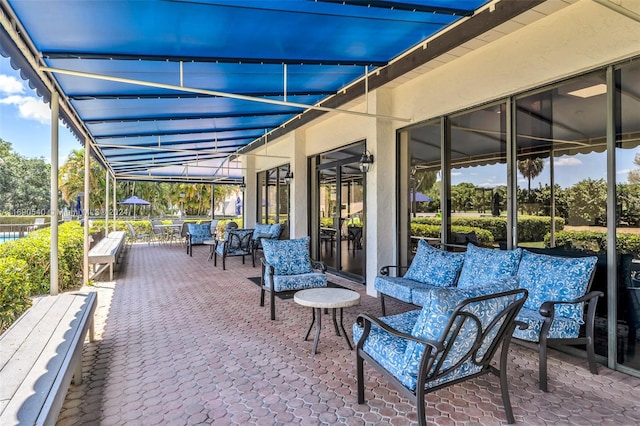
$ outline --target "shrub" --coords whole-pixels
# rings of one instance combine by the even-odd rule
[[[557,247],[563,247],[567,249],[598,253],[597,252],[607,252],[607,233],[594,231],[564,231],[556,233],[555,241]],[[640,235],[636,234],[622,233],[616,233],[616,248],[619,254],[626,254],[631,253],[636,255],[640,254]],[[545,242],[548,246],[550,242],[550,234],[545,235]]]
[[[504,217],[452,217],[451,222],[452,226],[469,227],[482,229],[490,232],[493,237],[493,241],[507,241],[507,219]],[[545,216],[536,216],[518,215],[518,240],[521,242],[529,242],[542,241],[550,230],[551,217]],[[421,217],[412,219],[412,223],[435,225],[439,227],[441,223],[441,219],[437,217]],[[555,217],[556,231],[560,231],[564,228],[565,222],[564,218]]]
[[[452,226],[452,232],[463,233],[475,232],[479,241],[482,246],[492,246],[494,240],[491,232],[483,229],[467,226]],[[416,223],[411,223],[411,234],[415,236],[436,238],[440,238],[441,234],[440,225],[432,225]]]
[[[6,258],[11,257],[25,261],[29,267],[28,282],[30,295],[47,294],[50,290],[50,229],[46,228],[30,233],[27,237],[7,242],[0,245],[0,258]],[[59,226],[59,238],[58,242],[59,260],[59,290],[63,291],[72,288],[78,288],[81,284],[83,260],[83,231],[78,222],[68,222]]]
[[[0,261],[0,333],[4,332],[31,304],[30,296],[30,287],[28,277],[29,273],[28,264],[23,260],[10,257],[2,257]]]

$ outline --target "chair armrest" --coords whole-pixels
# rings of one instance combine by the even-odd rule
[[[268,263],[266,261],[264,258],[260,258],[261,262],[263,271],[263,277],[264,275],[264,270],[266,270],[270,276],[274,274],[274,267]]]
[[[386,265],[381,267],[379,273],[384,276],[389,276],[390,274],[390,269],[396,269],[396,276],[403,270],[408,270],[410,266],[390,265]]]
[[[569,301],[545,301],[541,306],[539,312],[542,316],[547,317],[553,318],[555,305],[566,304],[577,304],[582,303],[587,301],[591,302],[594,298],[597,302],[597,298],[604,296],[604,293],[600,291],[593,291],[585,295],[576,299]]]
[[[318,269],[322,271],[322,273],[326,273],[327,267],[323,262],[311,260],[311,265],[313,269]]]
[[[355,322],[365,329],[358,343],[358,347],[360,347],[360,342],[364,342],[369,333],[371,324],[374,324],[394,336],[407,340],[423,344],[429,346],[434,350],[436,354],[444,350],[444,345],[439,341],[430,340],[413,336],[409,334],[398,331],[374,316],[366,314],[359,314]]]

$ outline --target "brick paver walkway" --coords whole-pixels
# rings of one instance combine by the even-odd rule
[[[230,258],[227,272],[207,261],[208,247],[196,246],[192,257],[187,256],[183,247],[151,246],[136,243],[127,253],[116,282],[98,282],[97,333],[96,342],[84,345],[84,384],[71,387],[58,421],[58,425],[180,425],[201,424],[230,425],[279,425],[292,424],[315,425],[403,425],[416,423],[415,407],[391,388],[384,378],[366,367],[368,405],[356,404],[355,355],[327,324],[323,329],[317,355],[311,355],[312,340],[302,341],[310,320],[310,310],[297,305],[293,300],[277,300],[277,321],[269,321],[268,306],[259,307],[259,288],[246,278],[259,276],[259,268],[241,264],[241,258]],[[536,356],[530,351],[512,344],[510,356],[510,394],[517,423],[536,425],[640,425],[640,380],[600,366],[600,374],[594,377],[588,372],[585,361],[554,352],[549,364],[550,392],[545,394],[538,389]],[[506,424],[497,377],[485,376],[427,395],[428,422],[439,425]],[[347,331],[359,312],[380,313],[378,300],[364,295],[364,286],[330,276],[332,281],[362,292],[362,305],[344,309]],[[402,307],[390,303],[388,312],[397,313]]]

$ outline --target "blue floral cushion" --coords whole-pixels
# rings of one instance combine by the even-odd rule
[[[270,228],[268,232],[271,236],[271,238],[278,239],[280,235],[283,224],[277,223],[275,224],[270,225]]]
[[[274,275],[294,275],[311,273],[312,269],[309,250],[310,237],[304,237],[299,239],[287,240],[266,239],[262,240],[263,250],[266,262],[270,265],[274,267]]]
[[[431,246],[424,240],[420,240],[416,254],[407,272],[405,273],[404,278],[431,285],[441,287],[447,287],[454,286],[464,259],[464,253],[454,253],[436,249]]]
[[[188,223],[188,230],[190,237],[191,244],[202,244],[206,240],[212,238],[211,234],[210,223],[196,224],[192,223]]]
[[[401,277],[377,276],[374,282],[374,288],[379,292],[383,294],[408,303],[412,303],[413,293],[414,289],[433,288],[441,288],[439,287],[431,286],[412,280]]]
[[[252,239],[256,239],[267,234],[270,234],[271,225],[269,224],[256,224],[254,228]]]
[[[475,287],[462,289],[455,287],[444,288],[444,290],[461,293],[464,298],[474,297],[502,292],[519,288],[519,278],[516,276],[514,277],[503,278],[490,283],[479,283]],[[422,286],[424,287],[413,289],[411,303],[418,306],[428,306],[441,295],[443,288]]]
[[[521,286],[529,291],[529,296],[523,307],[537,311],[544,301],[569,301],[583,296],[586,292],[591,274],[597,262],[596,256],[574,258],[568,257],[559,257],[542,254],[538,254],[524,250],[518,271]],[[555,310],[555,315],[573,319],[582,323],[584,303],[574,305],[556,305]]]
[[[464,263],[458,280],[457,287],[462,288],[467,288],[476,286],[480,283],[489,283],[504,278],[516,275],[522,254],[522,249],[518,248],[514,250],[498,250],[478,247],[472,244],[468,244],[466,252],[464,254]]]
[[[399,337],[395,337],[380,328],[373,323],[370,332],[363,346],[364,351],[367,353],[402,382],[406,387],[412,390],[416,389],[417,381],[416,377],[406,374],[405,369],[404,355],[408,341]],[[395,329],[404,333],[409,334],[413,328],[417,318],[421,310],[413,310],[401,314],[379,318],[380,320]],[[354,342],[358,342],[362,336],[363,328],[356,323],[353,326],[353,338]]]
[[[273,276],[274,286],[276,292],[307,289],[312,288],[327,287],[327,278],[325,273],[312,272],[312,273],[296,275],[285,275]],[[268,273],[265,272],[265,285],[270,291],[272,287],[272,284]]]
[[[481,332],[515,299],[515,295],[505,296],[492,298],[466,305],[462,310],[471,313],[479,319],[483,330],[479,330],[476,321],[465,321],[454,341],[450,341],[456,328],[460,328],[460,323],[451,329],[448,336],[442,336],[457,305],[466,299],[482,295],[482,291],[475,289],[440,289],[438,296],[433,298],[430,305],[423,307],[411,332],[412,336],[433,340],[443,340],[445,345],[450,345],[440,371],[454,367],[465,356],[475,343],[477,335]],[[459,366],[453,369],[438,380],[429,383],[429,387],[433,387],[443,383],[473,374],[481,370],[481,366],[476,365],[471,359],[467,359]],[[404,357],[405,363],[405,373],[413,376],[417,375],[420,360],[424,351],[424,345],[409,341]],[[499,329],[500,322],[496,327],[492,328],[485,339],[476,356],[480,359],[489,348]],[[510,289],[516,287],[518,281],[512,281],[506,286]],[[462,316],[456,319],[461,320]]]
[[[523,322],[529,326],[523,330],[516,328],[513,334],[513,337],[524,340],[534,342],[539,342],[541,330],[545,318],[536,310],[522,308],[515,319]],[[577,321],[573,319],[559,316],[555,316],[548,333],[547,338],[575,338],[579,336],[581,321]]]

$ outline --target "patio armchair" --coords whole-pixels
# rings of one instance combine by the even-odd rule
[[[598,299],[603,296],[603,292],[590,290],[594,278],[597,260],[597,256],[567,257],[553,256],[524,250],[518,271],[521,287],[529,290],[529,296],[516,319],[528,325],[527,329],[515,330],[513,337],[515,343],[537,351],[539,359],[539,389],[548,392],[547,375],[547,348],[553,346],[576,345],[585,345],[589,369],[592,374],[598,374],[594,345],[595,341],[594,333],[596,308]],[[580,331],[583,326],[585,335],[580,336]]]
[[[204,241],[212,238],[211,231],[210,222],[203,222],[199,224],[191,223],[187,223],[188,230],[186,239],[187,243],[187,254],[192,255],[192,247],[195,245],[202,245]]]
[[[251,239],[254,229],[228,229],[225,233],[224,240],[216,240],[213,251],[214,266],[217,266],[217,256],[221,256],[223,270],[226,270],[226,257],[242,256],[242,263],[245,264],[245,256],[251,256]],[[255,267],[255,262],[253,262],[253,266]]]
[[[260,307],[264,306],[265,300],[265,292],[270,291],[270,319],[275,321],[275,293],[283,293],[312,288],[327,287],[326,268],[323,262],[311,261],[309,248],[310,238],[309,236],[298,239],[285,240],[266,239],[262,241],[264,256],[261,260],[262,264],[261,275],[261,286]]]
[[[528,296],[525,289],[515,289],[516,283],[513,290],[475,297],[473,289],[456,290],[440,289],[422,309],[380,318],[365,314],[359,315],[353,327],[354,340],[357,340],[357,391],[359,404],[365,403],[364,361],[380,373],[404,396],[416,404],[419,424],[426,426],[425,394],[489,373],[499,376],[503,403],[508,423],[515,423],[509,396],[506,369],[511,335],[517,326],[526,326],[516,322],[516,316]],[[501,350],[498,369],[491,364],[492,359],[500,346]]]
[[[254,266],[258,250],[262,250],[262,240],[267,239],[280,239],[284,230],[284,226],[279,223],[274,224],[256,224],[254,230],[251,243],[252,249],[252,255]]]

